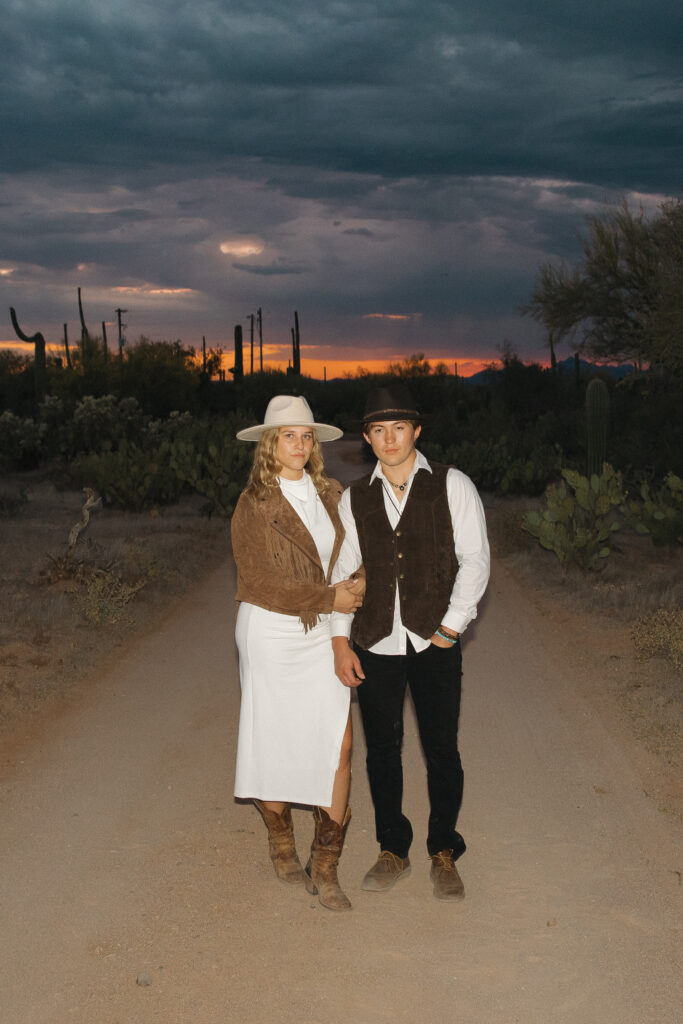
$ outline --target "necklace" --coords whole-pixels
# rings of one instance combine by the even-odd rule
[[[397,484],[391,481],[389,481],[392,487],[402,492],[405,490],[408,481],[403,481],[405,482],[401,484]]]
[[[403,508],[398,505],[391,492],[387,490],[383,483],[383,489],[386,496],[391,505],[397,514],[399,520],[402,518]]]

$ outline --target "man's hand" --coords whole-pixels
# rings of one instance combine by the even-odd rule
[[[434,645],[445,649],[454,646],[454,644],[435,633],[430,639],[430,642]],[[441,625],[438,628],[440,632],[452,637],[455,641],[458,638],[459,634]]]
[[[332,638],[332,643],[334,655],[335,671],[341,682],[348,687],[354,688],[360,685],[365,677],[358,657],[350,646],[346,637],[338,636]]]

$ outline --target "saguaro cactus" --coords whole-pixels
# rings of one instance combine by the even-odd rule
[[[243,350],[242,327],[240,324],[234,326],[234,366],[231,370],[235,381],[241,381],[243,378]]]
[[[17,335],[20,340],[26,343],[34,345],[34,365],[36,398],[39,402],[44,396],[46,383],[46,343],[44,337],[41,332],[37,332],[32,336],[27,336],[21,329],[18,323],[14,307],[10,307],[10,312],[12,324]]]
[[[68,337],[68,326],[65,322],[63,325],[63,340],[65,355],[66,364],[69,369],[72,369],[72,365]]]
[[[608,389],[604,381],[598,378],[593,378],[588,385],[586,393],[586,432],[587,474],[589,478],[594,474],[601,476],[606,456],[606,448],[609,413],[609,394]]]

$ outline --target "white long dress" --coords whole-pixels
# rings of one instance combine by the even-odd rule
[[[350,705],[350,691],[335,675],[328,614],[321,614],[318,624],[306,633],[297,615],[284,615],[242,601],[237,615],[236,632],[242,690],[234,796],[329,807]],[[307,472],[299,482],[280,478],[281,490],[313,536],[326,575],[334,541],[334,529]]]

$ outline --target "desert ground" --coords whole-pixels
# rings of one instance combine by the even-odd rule
[[[412,708],[406,706],[405,806],[415,828],[411,875],[386,895],[360,892],[359,882],[377,854],[356,704],[352,817],[339,873],[354,910],[334,915],[300,889],[278,883],[269,864],[264,828],[254,808],[232,798],[239,687],[233,632],[235,580],[226,524],[199,519],[191,507],[149,518],[98,512],[76,546],[86,565],[114,561],[124,582],[144,572],[145,586],[108,623],[84,621],[82,599],[59,567],[61,544],[82,503],[79,495],[59,495],[37,481],[23,513],[0,521],[5,624],[0,627],[0,786],[0,1018],[4,1024],[257,1024],[380,1024],[385,1021],[472,1024],[675,1024],[683,1018],[681,984],[682,821],[680,676],[663,660],[636,661],[625,616],[609,605],[620,584],[603,580],[592,596],[558,575],[548,553],[533,553],[516,527],[519,510],[486,500],[496,539],[491,583],[477,619],[464,636],[464,693],[461,730],[466,789],[460,824],[469,848],[459,864],[468,895],[459,905],[433,900],[425,848],[426,784]],[[327,446],[329,471],[346,481],[363,471],[353,441]],[[293,812],[302,855],[313,833],[310,812]],[[21,544],[33,514],[30,551]]]

